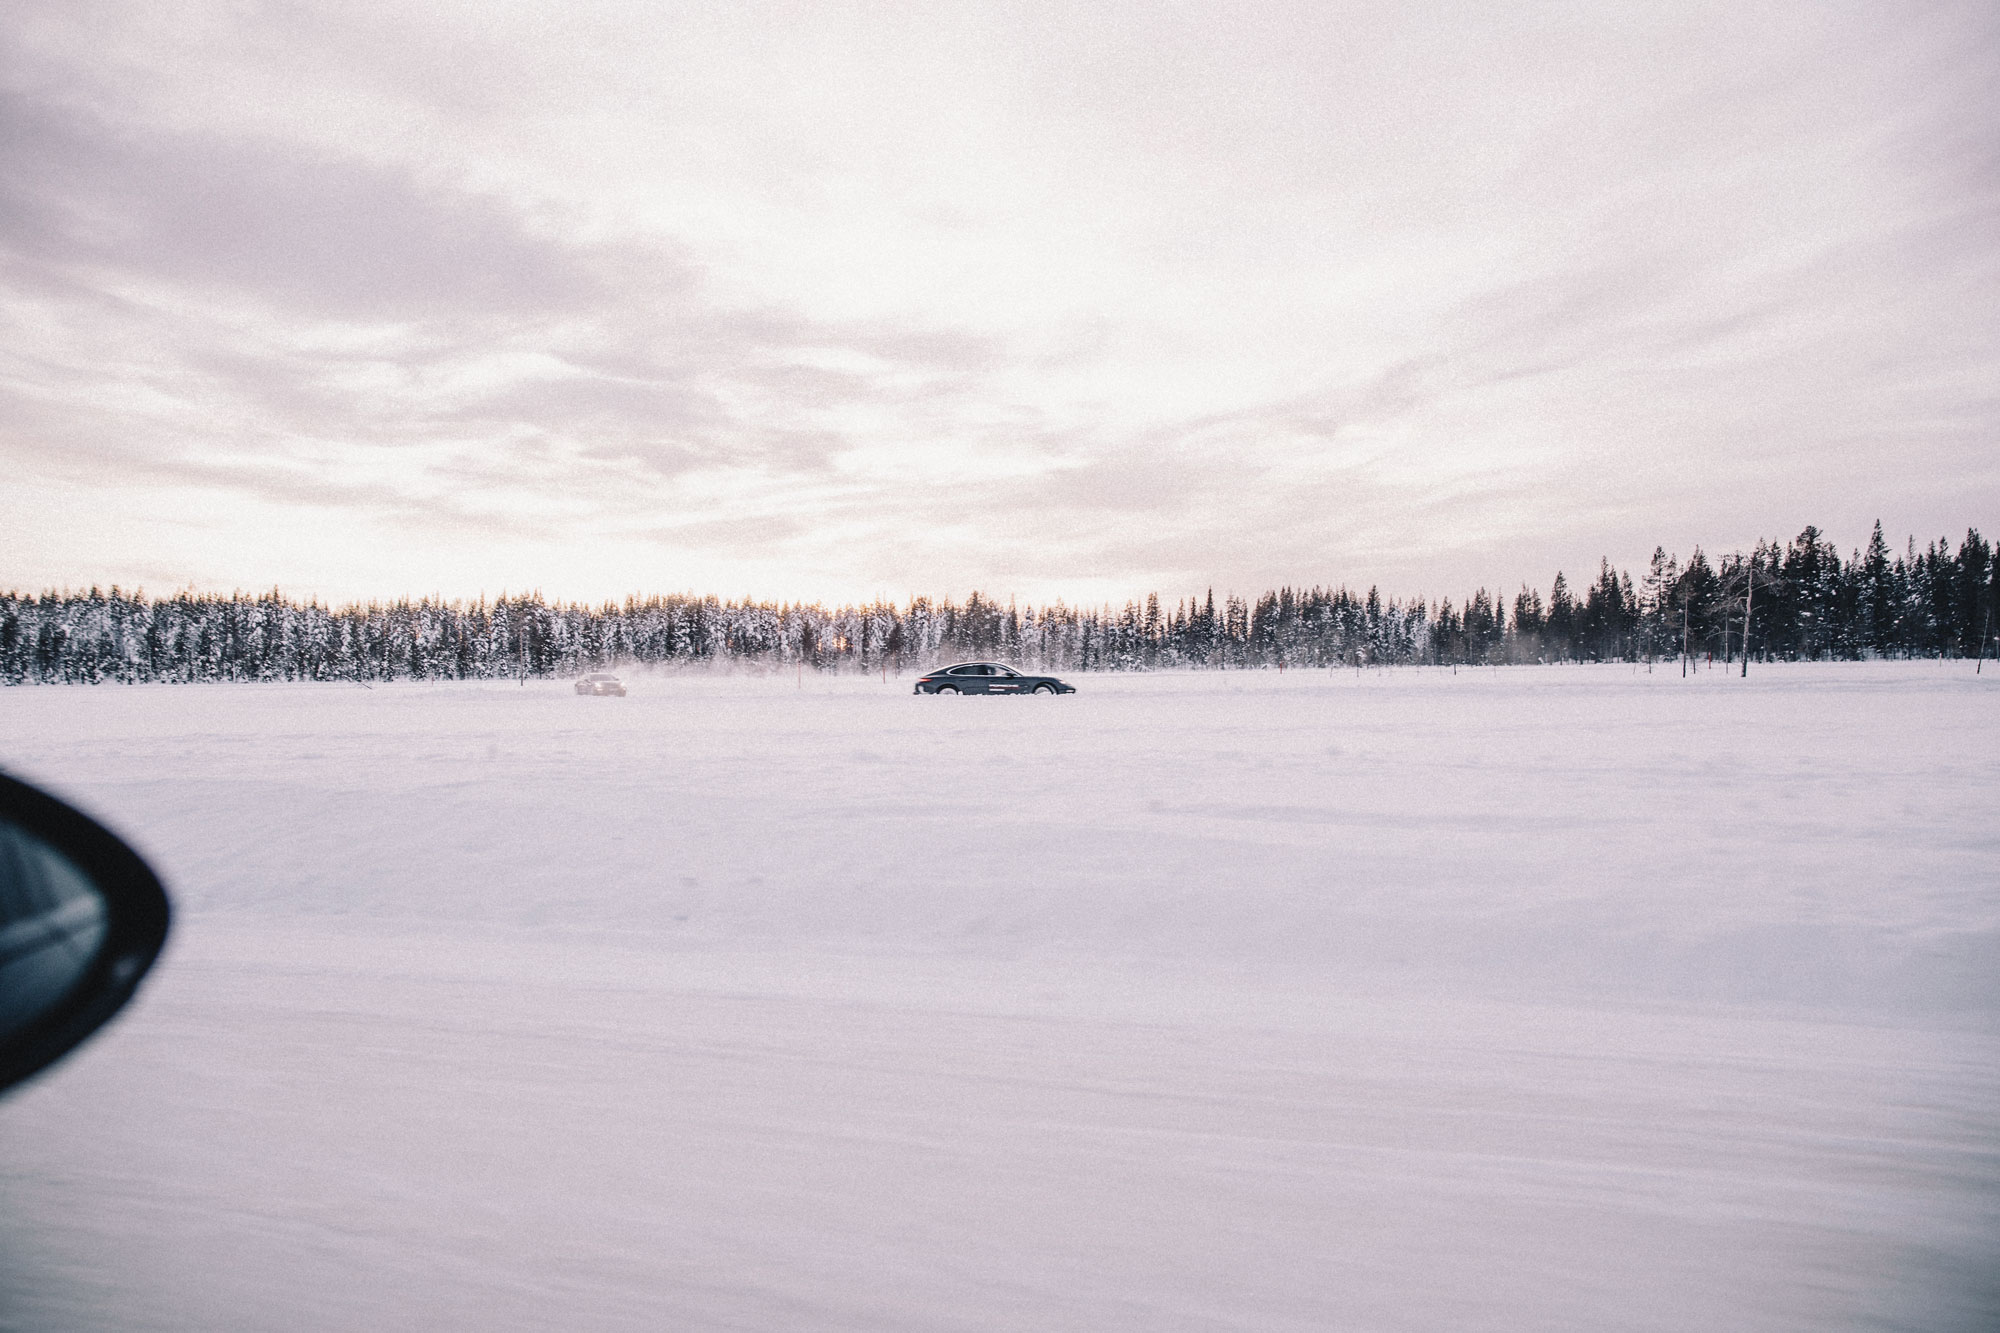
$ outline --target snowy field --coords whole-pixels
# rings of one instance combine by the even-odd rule
[[[2000,675],[1924,663],[1753,668],[1751,678],[1612,667],[1085,676],[1068,699],[917,699],[896,679],[628,675],[629,699],[579,699],[560,683],[0,689],[0,763],[97,811],[156,860],[182,911],[162,966],[129,1014],[55,1073],[0,1103],[0,1326],[23,1329],[1496,1330],[1996,1329],[2000,1308]]]

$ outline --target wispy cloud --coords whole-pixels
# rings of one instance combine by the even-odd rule
[[[345,595],[528,585],[593,598],[651,585],[826,596],[982,589],[1041,597],[1364,578],[1412,592],[1516,581],[1671,541],[1736,542],[1810,520],[1857,541],[1875,516],[1920,531],[1989,518],[2000,493],[2000,119],[1989,97],[2000,23],[1983,5],[1532,10],[1018,4],[956,14],[749,5],[702,16],[603,2],[562,12],[189,7],[170,22],[144,6],[108,1],[21,10],[0,58],[0,456],[8,470],[0,583],[107,581],[141,570]]]

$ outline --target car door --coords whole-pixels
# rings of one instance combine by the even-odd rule
[[[991,665],[987,668],[991,674],[989,686],[990,692],[998,694],[1019,694],[1027,683],[1021,675],[1003,666]]]

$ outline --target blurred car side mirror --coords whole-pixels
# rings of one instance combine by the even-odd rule
[[[160,880],[137,854],[94,820],[35,788],[0,774],[0,1089],[11,1087],[60,1059],[115,1014],[129,999],[159,953],[169,928],[170,904]]]

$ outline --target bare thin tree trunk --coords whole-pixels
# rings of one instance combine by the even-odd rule
[[[1746,566],[1746,605],[1743,632],[1741,677],[1746,679],[1750,653],[1751,618],[1753,606],[1755,578],[1755,565]]]

